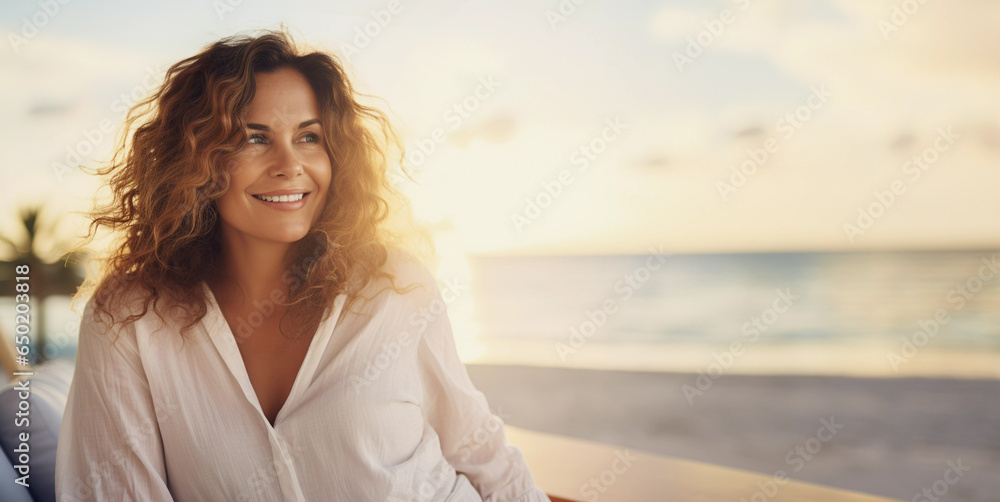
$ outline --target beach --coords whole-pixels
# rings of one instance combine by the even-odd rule
[[[532,430],[607,443],[641,451],[769,474],[783,469],[793,479],[904,500],[922,500],[922,490],[947,487],[945,501],[995,502],[1000,489],[1000,379],[910,377],[884,378],[808,375],[725,375],[699,386],[698,374],[501,365],[468,364],[469,377],[486,396],[492,410],[508,424]]]

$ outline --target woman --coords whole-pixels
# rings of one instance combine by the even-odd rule
[[[259,37],[229,37],[170,67],[161,90],[129,112],[128,131],[106,170],[114,201],[96,212],[88,238],[105,226],[122,235],[96,280],[89,276],[86,290],[94,290],[83,313],[74,379],[69,394],[57,452],[57,492],[61,500],[300,501],[426,500],[548,501],[535,485],[519,450],[506,444],[501,423],[471,382],[457,354],[443,298],[430,271],[405,246],[405,233],[389,227],[394,190],[387,177],[387,150],[397,142],[383,113],[360,104],[338,61],[323,52],[300,53],[283,32],[267,32]]]

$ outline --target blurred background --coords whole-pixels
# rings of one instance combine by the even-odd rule
[[[69,309],[69,297],[84,277],[81,266],[65,267],[66,251],[87,230],[84,217],[100,182],[76,168],[107,160],[127,108],[155,89],[167,67],[224,36],[285,23],[298,42],[342,56],[361,91],[380,98],[405,140],[416,183],[395,175],[419,217],[432,226],[440,257],[437,277],[457,293],[448,308],[461,356],[498,415],[511,425],[768,474],[782,468],[797,479],[909,500],[943,478],[956,461],[968,466],[943,500],[995,501],[1000,463],[1000,137],[1000,3],[986,0],[935,0],[469,1],[264,2],[257,0],[181,1],[151,6],[132,2],[42,0],[0,6],[0,131],[0,185],[6,188],[0,225],[0,332],[13,339],[16,264],[31,265],[34,361],[74,357],[79,314]],[[798,451],[825,421],[844,425],[820,450]]]

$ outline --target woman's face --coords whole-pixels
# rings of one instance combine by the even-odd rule
[[[331,163],[325,149],[316,98],[309,84],[301,74],[293,69],[284,68],[256,76],[256,92],[247,117],[249,139],[228,167],[230,171],[230,186],[217,202],[222,228],[223,239],[231,245],[242,246],[262,241],[272,243],[293,243],[303,238],[318,218],[326,201],[332,175]]]

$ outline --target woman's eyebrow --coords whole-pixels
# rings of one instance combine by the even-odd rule
[[[267,132],[271,129],[266,125],[254,123],[248,123],[247,126],[248,128],[256,130],[261,130]],[[301,129],[313,124],[319,124],[321,120],[317,119],[310,119],[299,124],[298,129]]]

